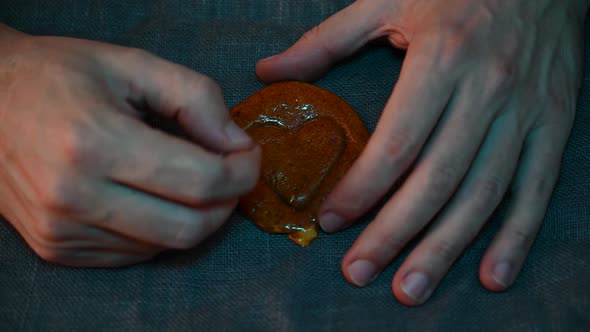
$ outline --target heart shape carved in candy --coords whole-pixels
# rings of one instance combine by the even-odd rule
[[[328,173],[336,162],[340,159],[346,145],[346,137],[342,128],[329,118],[321,118],[312,120],[293,131],[281,127],[267,126],[261,126],[247,130],[250,134],[262,147],[263,151],[262,172],[263,180],[268,184],[284,203],[299,211],[306,208]]]
[[[249,194],[241,198],[239,205],[241,212],[263,230],[272,233],[289,234],[290,239],[300,245],[307,245],[318,235],[317,212],[322,202],[360,154],[368,139],[369,135],[363,123],[351,107],[337,96],[325,90],[309,84],[300,82],[284,82],[272,84],[231,109],[232,119],[247,132],[262,148],[262,166],[261,175],[255,189]]]

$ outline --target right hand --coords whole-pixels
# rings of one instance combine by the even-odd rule
[[[253,189],[259,174],[261,151],[249,137],[231,121],[219,87],[209,78],[140,50],[76,39],[52,37],[33,37],[0,25],[0,168],[0,212],[16,229],[37,254],[48,261],[71,266],[119,266],[143,261],[168,248],[182,249],[193,247],[221,226],[236,206],[238,197]],[[141,119],[145,109],[177,122],[193,140],[188,141],[149,127]]]

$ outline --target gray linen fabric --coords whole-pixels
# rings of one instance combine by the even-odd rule
[[[402,330],[425,331],[494,330],[511,331],[590,330],[590,72],[587,66],[575,124],[563,163],[563,172],[538,238],[519,279],[509,292],[498,294],[488,292],[480,286],[477,276],[479,260],[501,221],[502,209],[449,273],[429,302],[418,308],[406,308],[395,301],[390,292],[391,277],[403,259],[398,259],[375,283],[364,289],[357,289],[347,284],[340,274],[340,259],[369,218],[355,227],[335,235],[323,235],[309,248],[297,248],[284,237],[265,234],[238,214],[233,215],[227,226],[204,244],[192,250],[165,254],[150,262],[122,269],[71,269],[48,264],[37,258],[8,223],[0,220],[0,331],[72,330],[179,331],[386,331]],[[0,21],[29,33],[80,37],[142,48],[211,76],[223,87],[228,105],[234,105],[264,86],[254,75],[254,64],[258,59],[284,49],[308,29],[347,5],[351,1],[295,0],[291,1],[171,0],[133,1],[2,0],[0,4]],[[341,96],[357,110],[372,131],[400,71],[403,55],[386,47],[372,46],[338,66],[317,83]],[[590,41],[590,30],[586,28],[585,40]]]

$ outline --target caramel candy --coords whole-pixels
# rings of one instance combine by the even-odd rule
[[[370,136],[363,122],[349,105],[333,93],[307,83],[290,81],[272,84],[256,93],[249,98],[231,109],[231,116],[236,123],[247,131],[249,135],[261,145],[263,152],[261,177],[254,191],[240,199],[239,207],[241,212],[263,230],[270,233],[288,234],[290,239],[301,246],[309,245],[318,234],[317,213],[320,204],[360,154]]]

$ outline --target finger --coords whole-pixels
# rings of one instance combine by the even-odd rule
[[[77,249],[81,250],[97,248],[111,249],[119,252],[142,253],[157,251],[158,247],[107,231],[86,224],[85,220],[76,220],[75,215],[84,215],[90,218],[97,218],[101,211],[97,209],[96,202],[92,200],[92,196],[101,188],[97,185],[88,184],[89,180],[85,180],[85,185],[82,179],[72,175],[72,181],[79,181],[73,185],[76,191],[69,194],[75,196],[76,206],[70,205],[58,211],[47,211],[46,206],[42,208],[38,207],[39,201],[32,205],[29,199],[12,190],[9,191],[9,195],[3,195],[5,203],[11,208],[6,211],[8,219],[31,247],[35,248],[37,252],[56,250],[72,250]]]
[[[41,209],[65,213],[92,226],[116,233],[158,246],[168,248],[189,248],[200,242],[219,227],[229,215],[237,203],[237,198],[203,204],[199,209],[165,200],[116,182],[88,178],[72,170],[63,170],[60,176],[46,167],[41,167],[36,175],[44,181],[35,182],[34,190],[37,203],[28,203]],[[128,149],[115,143],[102,145],[118,151],[129,151],[136,153],[136,149]],[[240,158],[230,154],[224,161],[241,168]],[[86,147],[86,154],[96,151],[104,151],[105,149],[93,148],[94,143],[90,143],[90,148]],[[159,163],[173,163],[168,157]],[[224,172],[224,177],[231,177],[230,172]],[[151,155],[149,150],[144,152],[147,157]],[[179,139],[179,144],[186,144],[191,145]],[[119,115],[128,121],[132,119]],[[261,152],[257,151],[257,160]],[[222,181],[219,185],[228,185]],[[187,150],[189,156],[193,151]],[[140,133],[138,137],[146,137]],[[139,124],[141,128],[148,130]]]
[[[477,86],[468,81],[457,91],[457,96],[439,125],[439,129],[433,135],[428,146],[410,175],[403,185],[381,210],[375,219],[367,227],[355,242],[343,260],[344,273],[351,282],[360,286],[366,285],[384,268],[423,227],[431,221],[453,194],[467,172],[489,128],[495,109],[501,106],[497,103],[487,103],[489,97],[474,93]]]
[[[36,208],[23,206],[23,201],[12,196],[5,196],[11,208],[6,216],[11,223],[31,248],[42,258],[48,261],[65,264],[64,260],[59,259],[63,252],[76,252],[100,250],[109,250],[122,254],[149,256],[161,251],[162,248],[144,243],[90,226],[71,220],[66,222],[57,217],[50,217],[38,213]]]
[[[426,301],[455,261],[478,233],[499,204],[510,183],[520,155],[522,140],[519,134],[518,123],[508,116],[496,121],[480,150],[474,163],[463,183],[443,212],[437,217],[437,221],[407,258],[396,273],[392,285],[393,292],[400,302],[406,305],[418,305]]]
[[[169,202],[125,186],[105,183],[99,190],[99,196],[95,198],[97,211],[91,220],[86,220],[86,224],[135,239],[140,242],[151,244],[157,247],[179,249],[186,249],[194,247],[218,229],[227,219],[237,204],[237,200],[230,201],[201,209],[195,209]]]
[[[176,119],[181,126],[193,137],[207,148],[220,152],[228,152],[251,148],[254,144],[253,140],[231,120],[220,87],[209,78],[184,67],[159,58],[143,51],[137,51],[129,52],[129,48],[122,52],[113,52],[111,57],[107,57],[108,66],[116,71],[117,77],[123,75],[125,85],[121,88],[122,96],[128,100],[134,105],[145,105],[151,110],[169,118]]]
[[[366,1],[357,1],[329,18],[309,31],[291,47],[282,53],[259,61],[256,67],[256,72],[259,78],[266,82],[271,82],[291,79],[295,80],[308,81],[317,79],[336,62],[345,57],[350,55],[371,40],[383,36],[385,31],[379,29],[383,12],[380,7]]]
[[[79,150],[91,150],[71,153],[83,155],[79,159],[85,159],[84,154],[91,155],[86,159],[92,163],[92,167],[100,167],[100,174],[120,183],[128,185],[137,189],[188,205],[199,206],[213,202],[237,198],[253,189],[257,180],[260,166],[261,150],[258,146],[251,149],[224,155],[213,154],[189,142],[148,127],[136,119],[113,113],[105,126],[110,128],[115,133],[96,138],[97,143],[90,143],[95,138],[89,137]],[[99,162],[95,162],[99,154]]]
[[[30,231],[46,234],[51,238],[57,236],[57,240],[70,240],[74,235],[64,230],[65,225],[59,222],[67,219],[78,222],[86,226],[93,227],[143,243],[162,248],[184,249],[193,247],[219,228],[229,216],[237,203],[236,199],[197,209],[174,203],[114,182],[101,179],[85,178],[78,176],[72,171],[69,181],[49,180],[39,196],[39,203],[35,207],[52,213],[62,219],[50,219],[40,218],[40,228]],[[30,220],[36,220],[33,214]],[[28,219],[17,216],[22,220]]]
[[[521,160],[512,186],[509,207],[502,227],[483,257],[480,269],[480,280],[487,289],[494,291],[500,291],[504,290],[512,285],[519,273],[541,225],[554,188],[559,176],[560,165],[569,130],[566,126],[546,126],[535,131],[528,136]]]
[[[362,154],[339,184],[334,189],[321,206],[319,212],[320,225],[324,231],[333,232],[346,227],[372,207],[392,186],[415,160],[448,103],[455,88],[456,76],[452,73],[443,73],[434,58],[423,56],[429,52],[428,45],[416,41],[409,49],[399,80],[386,106],[375,131]],[[428,91],[428,98],[423,97],[424,91]]]

